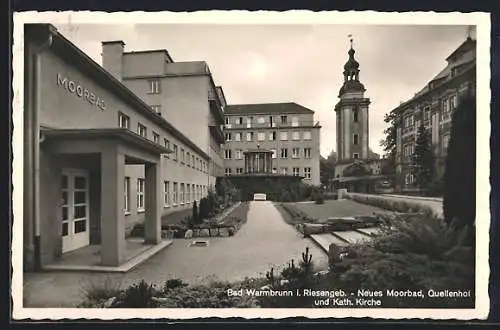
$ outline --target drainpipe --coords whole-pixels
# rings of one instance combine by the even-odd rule
[[[32,88],[33,96],[33,106],[32,129],[34,142],[33,147],[34,168],[33,175],[33,199],[32,204],[34,207],[34,230],[35,236],[34,238],[35,270],[41,270],[40,223],[40,172],[40,144],[43,140],[40,136],[40,128],[39,117],[41,105],[41,83],[40,79],[41,73],[41,68],[40,57],[41,53],[51,47],[52,43],[52,29],[50,29],[49,34],[46,41],[42,44],[35,48],[32,54],[33,58],[33,71],[34,75]]]

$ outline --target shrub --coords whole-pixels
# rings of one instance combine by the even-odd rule
[[[476,176],[476,148],[476,97],[471,95],[461,99],[453,114],[452,119],[451,133],[447,151],[447,155],[445,163],[443,204],[443,211],[445,220],[450,223],[456,220],[457,225],[471,227],[475,224]],[[475,234],[471,232],[471,237]]]
[[[153,298],[156,292],[156,291],[153,285],[150,285],[143,280],[142,279],[139,283],[132,285],[126,289],[119,295],[117,303],[115,307],[130,308],[147,308],[156,307],[156,303]]]
[[[80,290],[85,300],[92,303],[104,301],[110,298],[115,297],[121,292],[121,281],[108,277],[103,280],[102,279],[98,280],[92,281],[91,280],[83,282],[82,286]]]
[[[201,222],[200,221],[198,210],[197,201],[193,201],[192,214],[192,222],[193,224],[197,224]]]
[[[165,282],[163,290],[165,292],[169,290],[177,288],[184,287],[188,286],[188,284],[184,282],[180,279],[169,279]]]
[[[287,190],[283,190],[280,196],[279,200],[282,202],[290,202],[292,201],[292,197],[289,191]]]

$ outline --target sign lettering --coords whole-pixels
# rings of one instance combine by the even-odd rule
[[[88,89],[84,87],[78,82],[76,82],[65,77],[58,73],[57,76],[57,85],[60,86],[69,92],[76,95],[78,97],[83,99],[88,102],[92,105],[103,111],[105,110],[106,104],[104,100]]]

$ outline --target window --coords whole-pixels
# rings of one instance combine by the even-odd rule
[[[141,136],[147,138],[147,128],[143,125],[139,123],[138,124],[137,133]]]
[[[288,120],[286,115],[282,115],[281,118],[281,124],[287,124]]]
[[[190,184],[186,184],[186,203],[190,203],[191,201],[191,188]]]
[[[242,150],[236,150],[236,159],[240,160],[243,159],[243,154]]]
[[[271,141],[275,141],[276,139],[276,131],[272,131],[274,132],[270,132],[269,135],[269,140]]]
[[[178,193],[178,184],[179,183],[175,182],[173,184],[173,196],[172,201],[173,199],[173,205],[177,205],[179,201],[178,196],[179,198]]]
[[[232,137],[231,133],[225,133],[225,140],[227,141],[231,141],[231,137]]]
[[[275,125],[273,121],[273,116],[269,116],[269,126],[271,127],[275,127]]]
[[[311,159],[311,148],[304,148],[304,158],[309,159]]]
[[[306,179],[311,179],[311,168],[309,167],[305,167],[304,170],[304,175]]]
[[[236,124],[241,125],[243,124],[243,117],[238,117],[236,120]]]
[[[149,93],[153,94],[157,94],[160,93],[160,81],[157,79],[153,79],[155,80],[149,80]]]
[[[119,127],[122,128],[130,129],[130,118],[126,115],[122,113],[119,113]]]
[[[125,213],[128,213],[130,210],[130,177],[125,177],[124,182],[124,209]]]
[[[153,133],[153,142],[157,144],[160,144],[160,135],[158,133],[154,132]]]
[[[310,140],[312,139],[311,135],[311,131],[305,131],[303,136],[304,140]]]
[[[357,123],[358,121],[358,108],[354,108],[353,111],[353,122]]]
[[[253,134],[252,132],[248,132],[246,138],[247,142],[249,142],[253,140]]]
[[[185,185],[186,184],[182,183],[180,185],[180,200],[181,204],[184,204],[186,199],[185,192]]]
[[[292,121],[291,126],[296,127],[300,126],[299,125],[298,117],[292,117]]]
[[[457,106],[457,95],[455,94],[450,97],[450,107],[453,111]]]
[[[272,169],[272,173],[275,174],[277,173],[277,168],[273,167]]]
[[[237,174],[243,174],[243,168],[237,168],[236,171]]]
[[[280,140],[283,141],[287,140],[288,138],[287,132],[280,132]]]
[[[411,173],[407,173],[405,177],[405,184],[408,185],[412,183],[413,183],[414,179],[414,177],[413,173],[409,172]]]
[[[199,163],[199,170],[203,172],[204,171],[203,166],[203,162],[200,158]]]
[[[173,146],[173,153],[174,161],[178,161],[178,147],[175,143]]]
[[[272,159],[276,159],[277,155],[277,151],[274,149],[270,150],[272,151]]]
[[[157,114],[161,115],[161,105],[150,105],[151,110]]]
[[[229,117],[226,116],[225,119],[225,124],[228,125],[229,123]]]
[[[283,159],[289,158],[288,157],[288,149],[286,148],[282,148],[280,153],[280,157]]]
[[[292,134],[292,140],[300,140],[300,132],[296,131],[295,130]]]
[[[300,153],[300,149],[298,148],[292,148],[292,158],[299,158]]]
[[[185,151],[182,147],[181,149],[181,163],[184,164],[185,164]]]
[[[246,118],[247,128],[250,128],[252,124],[253,118],[254,117],[248,117]]]
[[[288,171],[288,168],[286,167],[281,167],[280,170],[281,174],[286,175]]]
[[[170,206],[170,182],[168,181],[164,181],[164,206],[166,207]]]
[[[232,153],[230,149],[225,149],[225,159],[231,159]]]
[[[258,132],[258,141],[265,141],[265,133],[263,132]]]
[[[353,137],[353,143],[354,145],[358,145],[359,141],[359,136],[358,134],[354,134]]]
[[[191,160],[190,153],[188,150],[186,153],[186,163],[189,168],[191,164],[190,162]]]
[[[241,141],[242,134],[241,132],[237,132],[236,134],[235,132],[235,141]]]
[[[353,153],[353,158],[355,159],[359,159],[359,153]]]
[[[293,166],[292,171],[293,176],[299,176],[300,174],[300,168],[296,167],[294,167]]]
[[[195,159],[195,157],[193,154],[191,158],[191,162],[192,160],[191,165],[194,169],[196,165]]]
[[[448,112],[449,108],[449,100],[450,99],[446,98],[442,100],[442,107],[443,113],[444,113]]]
[[[225,175],[227,176],[231,175],[231,168],[225,168]]]
[[[431,107],[427,106],[423,109],[424,115],[424,121],[426,121],[430,120],[430,108]]]
[[[258,120],[259,125],[260,124],[264,124],[265,122],[265,118],[263,117],[259,117]]]
[[[137,210],[140,211],[144,211],[144,199],[145,183],[145,179],[141,178],[140,178],[138,179],[137,180]]]
[[[166,149],[170,150],[170,141],[166,138],[164,138],[164,144]],[[167,158],[170,158],[169,154],[168,153],[164,156]]]

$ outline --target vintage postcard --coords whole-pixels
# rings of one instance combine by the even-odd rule
[[[13,77],[13,196],[12,287],[14,319],[189,319],[202,317],[281,318],[303,316],[311,319],[357,317],[385,318],[484,319],[488,314],[489,241],[490,19],[487,13],[436,13],[210,11],[187,13],[23,12],[14,14]]]

